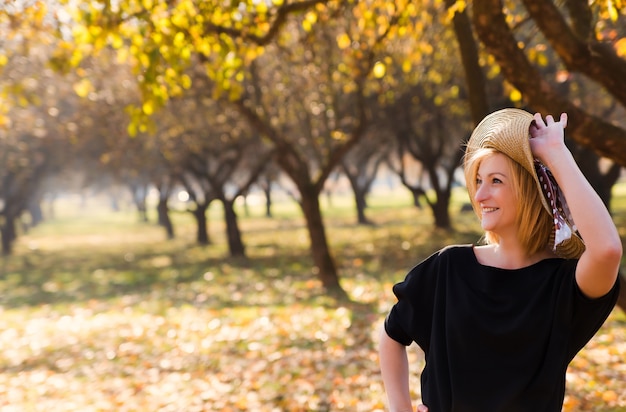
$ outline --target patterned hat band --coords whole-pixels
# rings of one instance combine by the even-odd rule
[[[556,251],[558,246],[573,236],[576,236],[577,229],[574,221],[567,204],[566,200],[561,191],[555,179],[549,169],[535,158],[534,164],[537,175],[542,188],[544,197],[550,205],[553,218],[554,228],[554,245],[553,250]]]

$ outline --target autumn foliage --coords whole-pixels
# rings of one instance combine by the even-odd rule
[[[375,208],[376,228],[352,226],[338,210],[328,216],[333,240],[340,253],[343,284],[352,300],[338,301],[327,296],[310,268],[304,226],[297,216],[277,218],[249,217],[242,221],[253,259],[226,259],[219,234],[213,247],[193,246],[193,232],[186,221],[176,222],[181,229],[179,239],[167,242],[159,228],[135,221],[134,215],[106,213],[90,221],[86,215],[46,223],[21,238],[15,255],[2,262],[0,336],[0,409],[8,411],[385,411],[385,396],[378,368],[376,346],[378,329],[384,315],[394,301],[390,286],[402,277],[409,266],[439,246],[453,241],[466,242],[476,238],[471,215],[456,215],[455,223],[466,236],[423,230],[429,223],[429,215],[410,206]],[[617,411],[626,409],[626,317],[617,308],[605,325],[571,365],[567,377],[566,411]],[[410,379],[415,399],[419,399],[419,371],[424,361],[417,347],[409,351],[414,373]]]

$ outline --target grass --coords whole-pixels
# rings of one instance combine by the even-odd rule
[[[375,411],[384,409],[385,396],[379,375],[376,354],[377,329],[393,301],[390,285],[402,279],[410,267],[445,244],[473,242],[481,235],[472,213],[454,213],[455,232],[433,231],[429,211],[414,209],[408,196],[373,196],[367,213],[376,226],[356,226],[350,198],[339,197],[324,205],[328,237],[342,277],[342,284],[355,303],[337,303],[325,295],[311,268],[306,229],[294,203],[286,201],[276,205],[274,219],[266,219],[260,206],[250,207],[250,215],[239,211],[248,259],[228,259],[219,207],[210,209],[211,246],[195,246],[193,223],[185,213],[174,213],[177,238],[166,242],[163,229],[139,221],[132,211],[112,213],[93,203],[86,211],[67,201],[56,211],[56,218],[20,237],[15,254],[0,262],[0,411]],[[570,366],[565,411],[626,411],[626,335],[626,317],[617,309],[598,335]],[[626,191],[616,198],[616,220],[622,229],[626,215]],[[412,370],[419,371],[423,361],[418,350],[410,350]],[[414,396],[419,397],[419,378],[415,372],[410,380]],[[465,199],[458,192],[451,208],[456,212]]]

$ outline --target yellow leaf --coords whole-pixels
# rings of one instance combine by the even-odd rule
[[[317,14],[311,11],[310,11],[306,13],[305,20],[312,24],[316,23],[317,21]]]
[[[331,132],[331,137],[335,140],[341,141],[345,140],[347,136],[346,135],[345,133],[339,130],[335,130]]]
[[[544,67],[548,65],[548,60],[545,54],[543,53],[538,53],[537,56],[537,62],[540,66]]]
[[[119,34],[115,33],[113,34],[112,35],[112,41],[111,41],[113,49],[120,49],[123,45],[123,40],[121,36]]]
[[[191,77],[185,74],[181,78],[181,84],[183,88],[188,89],[191,87],[192,83]]]
[[[90,26],[88,29],[90,35],[94,38],[98,37],[102,32],[102,27],[98,26]]]
[[[175,47],[180,48],[184,46],[185,42],[185,34],[179,30],[174,37],[173,43]]]
[[[405,59],[402,65],[402,70],[404,73],[408,73],[411,72],[412,68],[412,64],[410,60],[408,58],[406,61]]]
[[[181,14],[176,14],[171,17],[171,21],[174,26],[182,28],[187,28],[189,27],[189,23],[187,17]]]
[[[349,47],[351,43],[350,37],[345,33],[341,34],[342,35],[337,36],[337,43],[339,48],[343,50]]]
[[[72,67],[76,67],[81,62],[83,58],[83,54],[81,50],[77,47],[72,54],[70,58],[70,62],[69,63]]]
[[[88,79],[81,79],[81,80],[73,85],[73,88],[76,94],[81,97],[86,97],[93,89],[93,87],[91,83]]]
[[[616,53],[621,57],[626,57],[626,38],[621,38],[615,43]]]
[[[267,13],[268,9],[267,5],[265,2],[261,1],[256,5],[256,10],[259,14],[263,14]]]
[[[143,67],[148,67],[150,64],[150,60],[149,56],[145,53],[141,53],[139,56],[139,59]]]
[[[460,90],[458,86],[457,85],[453,85],[449,90],[452,97],[456,97],[455,98],[459,96]]]
[[[138,47],[140,47],[143,45],[144,41],[144,37],[137,33],[134,33],[131,38],[131,40],[132,44]]]
[[[128,125],[127,130],[129,136],[133,137],[137,135],[137,125],[133,122],[132,122]]]
[[[513,89],[509,95],[510,100],[513,102],[517,102],[521,101],[522,97],[522,95],[520,91],[516,89]]]
[[[612,0],[608,0],[607,5],[608,10],[611,21],[615,22],[618,19],[619,15],[619,14]]]
[[[146,101],[142,106],[142,110],[145,114],[149,116],[152,114],[153,114],[154,110],[153,102],[151,101]]]
[[[259,48],[248,48],[245,52],[245,60],[246,62],[250,62],[256,59],[263,51],[262,47],[257,47]]]
[[[355,84],[351,82],[348,82],[344,84],[342,89],[344,93],[350,93],[356,90]]]
[[[128,49],[124,48],[122,48],[117,51],[117,57],[116,59],[119,64],[121,64],[125,63],[128,59],[129,54],[128,53]]]
[[[617,401],[618,397],[616,393],[612,390],[608,390],[603,393],[602,396],[603,401],[608,403]]]
[[[373,73],[375,77],[380,79],[380,78],[384,77],[384,76],[386,72],[386,68],[385,64],[381,62],[377,62],[374,66],[373,71]]]

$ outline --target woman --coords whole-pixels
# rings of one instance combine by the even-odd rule
[[[421,375],[422,404],[417,410],[434,412],[561,411],[565,392],[565,374],[569,362],[599,329],[614,307],[619,291],[618,271],[622,253],[621,239],[605,206],[582,174],[564,143],[567,115],[562,113],[559,121],[517,109],[504,109],[488,115],[474,130],[466,148],[464,170],[471,202],[485,232],[485,246],[459,245],[446,247],[414,267],[403,281],[392,288],[398,300],[389,313],[380,336],[380,365],[391,412],[413,411],[408,382],[409,371],[405,347],[415,342],[424,350],[426,363]]]

